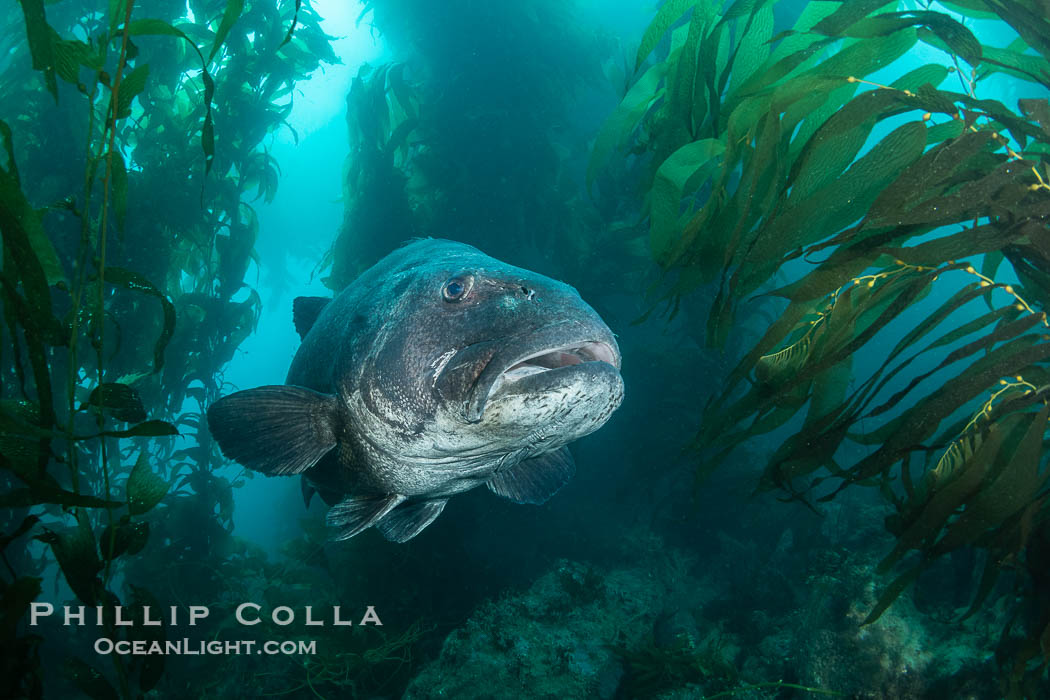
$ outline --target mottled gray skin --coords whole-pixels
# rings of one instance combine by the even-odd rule
[[[413,501],[446,497],[484,484],[496,472],[560,447],[599,428],[623,400],[619,350],[612,332],[570,285],[500,262],[469,246],[442,240],[421,240],[397,250],[364,273],[324,309],[305,338],[290,367],[286,383],[338,396],[337,446],[305,474],[330,504],[341,495],[401,494]],[[552,349],[586,346],[588,361],[508,379],[503,373],[526,358]],[[473,277],[473,286],[461,301],[448,302],[441,293],[448,279]]]

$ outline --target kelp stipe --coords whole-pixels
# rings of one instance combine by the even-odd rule
[[[832,498],[845,487],[875,486],[898,513],[886,523],[898,542],[880,568],[906,567],[886,589],[866,621],[873,622],[932,561],[963,546],[984,549],[987,563],[969,613],[985,602],[1000,571],[1039,558],[1032,548],[1045,538],[1048,470],[1044,463],[1050,345],[1044,310],[1050,297],[1050,257],[1042,243],[1050,210],[1050,20],[1038,3],[1027,0],[947,2],[941,11],[886,7],[884,2],[855,1],[807,4],[792,29],[773,36],[773,2],[733,2],[723,11],[705,2],[666,2],[650,26],[638,51],[635,81],[597,139],[588,176],[599,185],[619,146],[648,158],[647,195],[651,252],[664,274],[652,300],[674,312],[683,297],[701,288],[712,291],[706,341],[723,345],[740,301],[759,293],[786,300],[779,315],[750,347],[708,407],[693,446],[703,455],[698,481],[744,442],[788,424],[796,430],[771,456],[759,488],[777,488],[806,503]],[[1022,607],[1040,610],[1024,630],[1003,630],[1004,694],[1017,698],[1044,674],[1049,659],[1046,593],[1017,575]],[[869,75],[907,55],[919,42],[940,51],[944,60],[913,69],[886,86],[869,80]],[[966,17],[1000,18],[1021,37],[1008,47],[983,46],[965,24]],[[1031,95],[1013,109],[981,94],[985,77],[1003,73]],[[880,353],[887,325],[902,318],[912,329]],[[869,455],[843,464],[844,445],[868,446]],[[804,272],[776,288],[774,276],[789,263]],[[874,352],[879,358],[871,369],[857,363]],[[974,304],[987,304],[987,312],[973,319]],[[941,85],[958,78],[962,92]],[[1013,273],[1020,284],[997,283]]]

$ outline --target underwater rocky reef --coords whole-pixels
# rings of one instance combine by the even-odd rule
[[[1050,8],[1045,0],[673,0],[639,3],[364,0],[348,23],[382,44],[367,61],[339,53],[324,17],[347,9],[308,0],[19,0],[0,9],[0,693],[4,698],[1010,698],[1050,698],[1050,320]],[[617,335],[626,399],[604,428],[572,445],[577,474],[545,504],[519,506],[478,488],[458,496],[420,536],[396,545],[372,531],[335,543],[319,503],[227,461],[207,428],[207,409],[295,349],[251,346],[277,317],[293,337],[291,289],[317,281],[309,293],[337,295],[378,260],[415,237],[450,238],[574,287]],[[268,655],[99,653],[98,639],[141,645],[240,641],[313,651]],[[335,130],[311,133],[292,124],[314,107],[304,90],[345,61],[350,71]],[[320,162],[343,161],[337,218],[324,220]],[[270,611],[346,612],[353,625],[272,622]],[[155,611],[207,608],[198,624],[144,624]],[[60,610],[82,606],[96,623],[64,625]],[[238,621],[246,601],[266,612],[258,626]]]

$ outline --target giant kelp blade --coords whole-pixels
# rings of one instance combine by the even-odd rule
[[[128,24],[128,32],[129,36],[149,35],[170,36],[181,38],[191,46],[200,59],[202,72],[201,76],[204,86],[204,100],[205,114],[204,121],[201,131],[201,143],[205,158],[205,175],[210,171],[214,157],[214,130],[212,114],[212,105],[215,87],[213,78],[209,72],[205,58],[196,43],[181,30],[162,20],[148,18],[135,20]]]
[[[918,577],[925,569],[925,564],[920,564],[899,575],[881,594],[875,606],[861,624],[863,626],[876,622],[890,606]]]
[[[117,102],[115,106],[114,119],[120,119],[125,118],[131,114],[131,103],[142,91],[145,87],[149,72],[149,64],[140,64],[133,69],[121,80],[117,93]]]
[[[295,0],[295,7],[292,21],[286,34],[282,41],[281,46],[288,44],[291,40],[295,29],[297,25],[299,13],[301,9],[302,0]]]
[[[99,557],[94,536],[86,514],[81,510],[77,514],[77,527],[62,532],[47,530],[36,538],[49,545],[70,588],[81,602],[87,605],[94,605],[99,601],[100,583],[95,576],[102,570],[103,565]]]
[[[656,16],[646,29],[638,49],[635,62],[635,71],[639,70],[644,62],[653,51],[661,39],[674,23],[680,20],[689,9],[697,4],[697,0],[667,0],[660,8]]]
[[[141,515],[153,509],[163,498],[167,493],[169,487],[166,481],[156,474],[150,465],[149,459],[146,453],[142,451],[128,479],[126,488],[129,511],[130,515]]]
[[[631,87],[621,103],[607,119],[600,129],[591,152],[586,178],[589,187],[614,151],[636,128],[640,119],[658,97],[660,83],[666,73],[666,64],[661,63],[652,67]]]
[[[44,0],[19,0],[24,15],[27,37],[34,69],[43,71],[47,88],[57,103],[58,99],[55,66],[52,45],[52,37],[53,31],[47,23],[44,5]]]
[[[105,383],[95,388],[88,397],[87,405],[101,408],[119,420],[135,423],[146,420],[147,415],[137,391],[128,385],[117,382]]]
[[[148,420],[126,429],[103,431],[97,435],[87,436],[81,439],[88,439],[101,436],[122,438],[129,437],[158,437],[175,436],[179,435],[177,428],[169,422],[160,420]]]
[[[219,27],[216,32],[214,41],[210,52],[208,56],[208,62],[212,61],[228,35],[233,26],[240,17],[244,6],[244,0],[227,0],[226,7]]]
[[[988,483],[967,503],[966,508],[947,528],[932,550],[935,555],[943,554],[973,542],[987,530],[993,529],[1035,501],[1040,490],[1046,482],[1047,471],[1040,472],[1040,461],[1043,451],[1043,438],[1046,428],[1050,407],[1044,406],[1039,412],[1011,416],[1004,423],[1004,430],[1020,426],[1022,435],[1005,465],[992,481]]]
[[[174,305],[168,296],[161,291],[142,275],[133,271],[110,265],[105,272],[105,281],[132,291],[136,291],[156,298],[160,301],[163,313],[163,326],[154,349],[154,373],[159,372],[164,366],[164,353],[173,335],[176,321],[176,314]]]
[[[724,151],[724,145],[716,139],[705,139],[683,146],[661,164],[656,174],[651,195],[650,213],[651,223],[650,244],[655,258],[662,259],[672,244],[675,227],[679,217],[683,192],[693,182],[702,179],[718,165],[716,160]]]

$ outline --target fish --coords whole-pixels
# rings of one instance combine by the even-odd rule
[[[624,395],[620,351],[614,333],[571,285],[499,261],[466,244],[430,238],[407,243],[368,269],[334,298],[302,297],[293,300],[293,321],[302,341],[290,365],[285,383],[241,390],[218,399],[206,411],[210,431],[225,457],[269,476],[301,475],[306,506],[316,492],[330,506],[325,518],[333,540],[342,542],[374,526],[388,541],[403,543],[418,535],[440,515],[451,497],[483,485],[499,496],[523,504],[543,504],[571,479],[576,469],[568,444],[599,429],[620,405]]]

